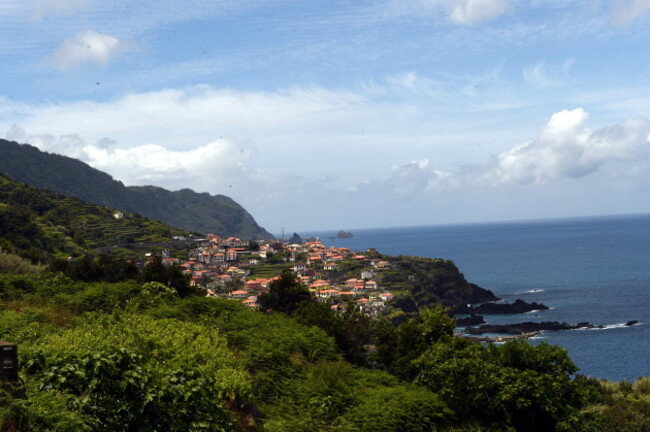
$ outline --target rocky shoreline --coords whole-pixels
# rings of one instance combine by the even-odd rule
[[[581,322],[576,324],[562,323],[556,321],[534,322],[525,322],[509,324],[485,324],[478,327],[467,327],[464,333],[472,335],[479,335],[487,333],[520,334],[527,334],[538,333],[542,331],[557,331],[583,329],[603,329],[607,326],[593,324],[588,322]],[[628,327],[638,324],[638,321],[632,320],[623,325]]]
[[[519,314],[539,310],[548,310],[549,307],[541,303],[533,302],[529,303],[519,299],[511,303],[500,303],[488,302],[477,305],[468,305],[454,309],[455,314],[469,314],[469,317],[455,318],[457,327],[466,327],[458,336],[469,337],[475,340],[490,342],[504,342],[509,340],[524,339],[540,335],[543,331],[558,331],[584,329],[605,329],[607,326],[599,325],[588,322],[580,322],[575,324],[555,321],[534,322],[530,321],[507,324],[486,324],[484,315]],[[488,333],[504,334],[508,336],[484,337],[479,336]],[[623,326],[632,326],[640,323],[636,320],[626,322]]]
[[[529,303],[517,298],[513,303],[506,303],[486,302],[479,305],[466,305],[458,307],[454,310],[454,314],[469,314],[470,316],[483,315],[519,314],[539,310],[548,310],[549,307],[541,303],[533,302]]]

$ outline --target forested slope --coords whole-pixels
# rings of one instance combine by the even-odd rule
[[[0,174],[0,247],[6,251],[14,252],[33,261],[47,262],[50,257],[63,257],[82,254],[99,247],[125,243],[152,242],[169,241],[173,235],[181,234],[188,235],[186,231],[134,214],[127,214],[119,219],[115,217],[116,210],[106,207],[89,204],[78,199],[39,189],[12,180]]]
[[[257,224],[251,215],[231,198],[221,195],[212,196],[206,193],[197,193],[191,190],[170,191],[155,186],[137,187],[127,187],[107,174],[73,158],[43,152],[32,146],[0,139],[0,172],[14,179],[42,189],[49,189],[67,196],[76,197],[88,202],[121,210],[130,213],[135,213],[191,231],[206,233],[211,232],[226,236],[236,236],[246,239],[267,239],[273,236]]]

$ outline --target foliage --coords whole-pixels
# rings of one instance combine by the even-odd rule
[[[446,406],[438,396],[421,388],[408,386],[399,386],[389,387],[384,387],[367,389],[360,397],[359,404],[349,411],[345,416],[356,430],[369,432],[380,431],[409,432],[426,432],[434,430],[442,424],[448,423],[453,414]]]
[[[157,320],[143,315],[94,316],[77,328],[43,338],[36,346],[23,354],[27,379],[38,383],[40,389],[60,391],[72,397],[70,406],[91,418],[93,430],[124,430],[133,428],[143,430],[229,430],[234,423],[225,402],[249,395],[250,389],[247,376],[226,346],[225,339],[215,331],[200,325],[169,320]]]
[[[377,362],[380,367],[396,375],[406,379],[413,379],[417,373],[417,367],[412,363],[437,341],[451,337],[455,324],[452,318],[447,314],[447,310],[441,307],[423,310],[420,315],[403,323],[399,327],[395,327],[386,320],[378,322],[375,327],[375,338],[376,350],[372,359]]]
[[[357,365],[365,365],[367,351],[365,345],[370,343],[371,319],[366,315],[358,311],[352,302],[347,304],[342,315],[332,310],[328,304],[312,301],[303,301],[294,313],[293,317],[301,324],[319,327],[335,340],[337,346],[347,361]]]
[[[43,270],[43,266],[36,265],[25,259],[17,255],[11,253],[7,253],[0,248],[0,273],[17,274],[35,274],[40,272]]]
[[[143,282],[158,282],[175,289],[180,297],[185,297],[192,293],[189,284],[188,279],[182,272],[181,268],[177,265],[171,266],[166,266],[163,264],[160,256],[155,256],[152,261],[146,265],[140,277]]]
[[[269,309],[275,311],[290,314],[297,310],[300,303],[311,300],[311,295],[309,291],[295,276],[290,270],[286,269],[280,274],[279,279],[275,280],[269,284],[269,291],[263,294],[258,297],[258,302],[261,308],[265,310]]]
[[[449,419],[451,413],[437,396],[421,388],[401,384],[393,377],[382,372],[357,369],[341,361],[323,362],[308,366],[306,377],[294,381],[290,393],[283,398],[282,404],[269,410],[271,418],[265,425],[265,431],[294,431],[307,430],[330,431],[428,431],[435,430]]]
[[[176,290],[163,284],[159,282],[148,282],[143,285],[141,293],[141,297],[149,304],[155,304],[167,302],[175,299],[179,296]]]
[[[29,394],[29,398],[21,398],[13,397],[8,394],[2,395],[0,390],[0,432],[24,431],[37,432],[90,432],[94,429],[90,426],[93,420],[76,409],[70,409],[74,401],[74,397],[56,390],[38,389],[35,383],[30,382],[25,390]]]
[[[564,349],[544,344],[533,346],[523,341],[511,342],[504,345],[485,348],[475,343],[458,339],[451,342],[438,341],[416,361],[419,371],[416,382],[439,394],[457,414],[459,419],[466,419],[477,424],[498,425],[513,427],[519,431],[544,431],[555,430],[561,421],[578,412],[584,402],[582,391],[569,375],[576,370]]]
[[[468,282],[452,261],[447,260],[416,257],[399,256],[391,259],[393,270],[383,277],[382,284],[389,289],[409,289],[409,295],[418,307],[432,307],[439,303],[451,307],[455,307],[469,303],[476,303],[498,299],[491,292]]]
[[[178,301],[160,305],[147,311],[149,315],[161,318],[171,318],[184,321],[197,322],[217,328],[223,333],[232,349],[240,353],[240,358],[243,365],[252,375],[252,388],[256,400],[272,401],[288,392],[287,381],[302,374],[307,363],[337,359],[336,349],[332,340],[320,329],[299,325],[293,320],[281,314],[262,314],[230,300],[191,296]]]
[[[562,422],[559,429],[563,432],[575,431],[582,432],[650,432],[650,377],[643,377],[633,382],[609,382],[584,377],[580,377],[580,381],[583,388],[591,392],[590,403],[579,412]]]
[[[90,204],[74,198],[68,198],[46,190],[40,190],[12,180],[0,174],[0,220],[0,238],[4,239],[3,248],[9,245],[14,252],[35,262],[46,262],[53,255],[63,258],[69,255],[82,255],[92,248],[97,248],[124,243],[135,243],[147,240],[164,241],[169,240],[172,235],[187,233],[158,222],[133,214],[118,219],[114,217],[115,210]]]
[[[127,261],[113,258],[106,254],[101,254],[96,257],[88,254],[75,261],[71,261],[62,259],[56,259],[49,263],[49,269],[54,272],[61,272],[74,279],[88,282],[97,281],[117,282],[137,278],[139,274],[138,270],[133,261]]]

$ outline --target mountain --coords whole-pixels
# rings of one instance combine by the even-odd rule
[[[188,189],[173,191],[154,186],[126,186],[109,175],[75,159],[41,151],[33,146],[0,139],[0,172],[16,180],[39,188],[48,189],[72,197],[76,197],[91,203],[110,207],[130,213],[135,213],[191,231],[205,233],[211,232],[224,236],[236,236],[245,239],[272,239],[272,235],[257,224],[253,217],[242,207],[230,198],[222,195],[213,196],[207,193],[198,193]]]

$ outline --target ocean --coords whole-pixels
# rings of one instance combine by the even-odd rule
[[[637,215],[536,221],[354,230],[354,239],[334,239],[336,231],[304,233],[303,236],[318,236],[326,244],[362,251],[372,247],[385,254],[421,256],[453,260],[469,281],[491,290],[498,296],[509,301],[520,298],[528,302],[534,301],[546,304],[550,310],[517,315],[485,316],[489,324],[528,321],[556,321],[574,323],[586,321],[607,327],[603,329],[544,332],[541,337],[532,339],[532,343],[544,342],[565,347],[582,374],[603,379],[622,381],[650,375],[650,215]],[[623,324],[632,320],[640,321],[638,325],[627,327]]]

